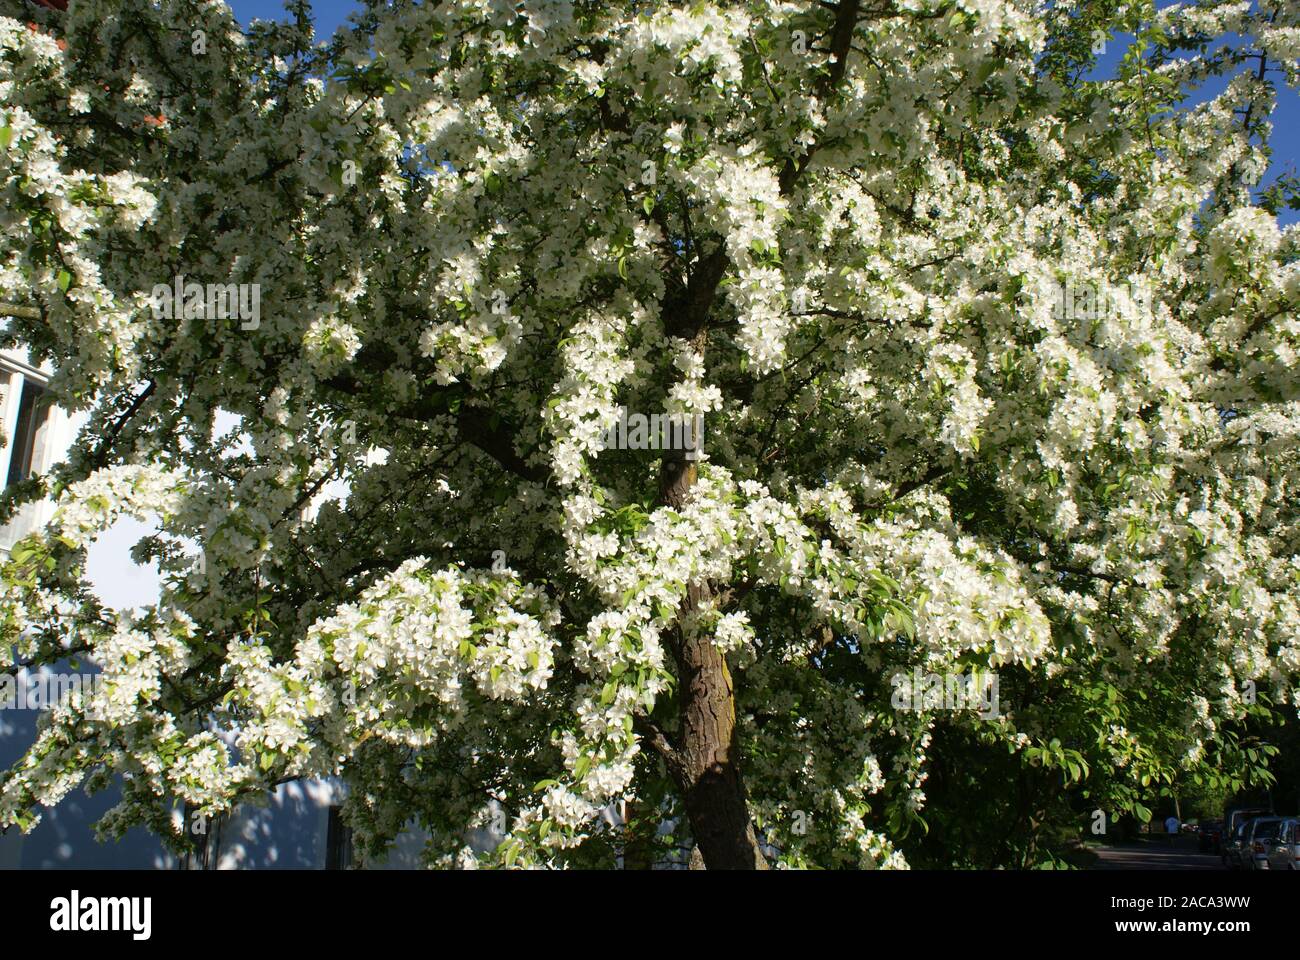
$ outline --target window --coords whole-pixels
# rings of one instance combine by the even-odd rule
[[[352,839],[351,829],[345,824],[341,816],[341,807],[332,804],[328,810],[326,837],[325,870],[340,870],[349,869],[353,866]]]
[[[0,352],[0,477],[6,490],[46,470],[61,453],[58,447],[62,422],[53,401],[52,393],[46,388],[44,375],[18,355]],[[53,506],[48,500],[26,503],[0,527],[0,552],[4,552],[47,520]]]
[[[181,858],[177,868],[184,870],[213,870],[218,869],[222,847],[222,834],[226,817],[220,815],[212,816],[200,813],[187,802],[183,808],[183,824],[187,832],[190,848]]]
[[[5,484],[6,488],[29,478],[43,463],[51,409],[46,389],[29,378],[23,377],[17,417],[13,433],[8,470]]]

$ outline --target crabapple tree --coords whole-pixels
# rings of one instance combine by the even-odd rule
[[[65,463],[10,490],[4,505],[52,497],[55,514],[2,564],[0,676],[77,657],[104,681],[46,711],[27,755],[0,776],[0,824],[27,829],[72,789],[121,782],[122,799],[99,825],[110,837],[141,824],[180,845],[179,809],[215,816],[295,778],[339,777],[359,848],[375,854],[414,823],[436,865],[631,866],[673,856],[712,868],[903,866],[931,810],[927,778],[944,804],[970,803],[992,756],[1106,810],[1139,810],[1147,786],[1239,761],[1230,732],[1260,698],[1289,710],[1300,665],[1298,229],[1277,222],[1295,184],[1263,185],[1275,95],[1300,80],[1300,7],[1290,3],[988,0],[370,2],[330,39],[317,41],[307,0],[289,0],[284,21],[241,25],[215,0],[0,0],[0,281],[9,338],[52,366],[54,400],[89,417]],[[125,515],[158,521],[134,551],[164,574],[156,604],[120,611],[99,601],[83,575],[87,546]],[[899,699],[900,677],[996,680],[996,710],[943,698]],[[1093,70],[1105,39],[1123,52],[1106,79]],[[698,422],[693,440],[640,426]],[[499,844],[469,842],[496,819]]]

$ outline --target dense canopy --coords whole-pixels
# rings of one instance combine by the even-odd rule
[[[57,402],[92,414],[66,463],[6,499],[56,497],[56,518],[2,565],[0,664],[8,671],[78,658],[106,681],[48,711],[27,757],[0,776],[0,824],[25,827],[78,785],[123,784],[106,833],[142,823],[181,844],[180,810],[217,814],[296,777],[339,776],[360,847],[375,853],[414,820],[433,864],[632,865],[692,851],[709,867],[1037,863],[1040,853],[1015,847],[1054,810],[1141,814],[1154,786],[1192,775],[1241,784],[1258,765],[1234,732],[1262,700],[1292,713],[1300,668],[1299,231],[1276,219],[1293,183],[1262,191],[1277,86],[1300,82],[1300,7],[1290,3],[979,0],[374,2],[326,43],[313,37],[308,3],[290,0],[287,21],[241,27],[219,1],[71,0],[64,11],[0,0],[0,287],[12,338],[52,365]],[[104,607],[84,581],[85,547],[122,515],[161,519],[136,552],[165,571],[158,604],[136,611]],[[895,703],[898,675],[994,677],[998,710]],[[609,425],[630,414],[703,418],[701,455],[646,442],[608,449]],[[1105,80],[1091,72],[1103,42],[1128,49]],[[468,841],[496,818],[506,827],[499,846]],[[943,853],[923,838],[943,823]]]

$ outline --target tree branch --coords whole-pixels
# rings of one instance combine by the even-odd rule
[[[43,315],[39,308],[22,306],[5,302],[0,302],[0,316],[5,316],[23,319],[41,320]]]
[[[634,729],[642,738],[664,761],[674,779],[679,779],[684,770],[683,761],[677,750],[663,731],[647,717],[637,716],[634,720]]]
[[[831,30],[830,51],[831,62],[829,72],[822,77],[817,87],[818,98],[824,100],[830,97],[839,86],[846,72],[848,55],[850,51],[860,9],[860,0],[843,0],[836,8],[835,20]],[[823,143],[820,139],[814,143],[798,158],[788,158],[779,176],[780,193],[785,197],[791,193],[799,178]]]

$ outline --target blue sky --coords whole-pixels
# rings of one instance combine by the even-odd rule
[[[1270,184],[1280,172],[1289,171],[1295,174],[1300,151],[1300,95],[1279,81],[1278,107],[1274,115],[1273,161],[1263,183]],[[316,16],[318,39],[324,39],[333,33],[349,14],[359,9],[361,5],[351,0],[318,0],[312,5]],[[244,24],[255,18],[283,19],[285,15],[280,0],[227,0],[237,19]],[[1119,37],[1109,43],[1099,63],[1097,74],[1104,76],[1112,71],[1131,37]],[[1221,91],[1223,84],[1218,83],[1188,99],[1194,103],[1212,96]],[[1283,210],[1280,215],[1281,222],[1288,224],[1300,219],[1300,211]],[[1170,6],[1174,0],[1158,0],[1160,7]]]
[[[330,36],[349,14],[361,8],[361,4],[347,0],[318,0],[312,5],[316,16],[318,39]],[[245,25],[253,18],[274,19],[285,19],[284,9],[279,0],[228,0],[228,4],[233,10],[237,20]]]

